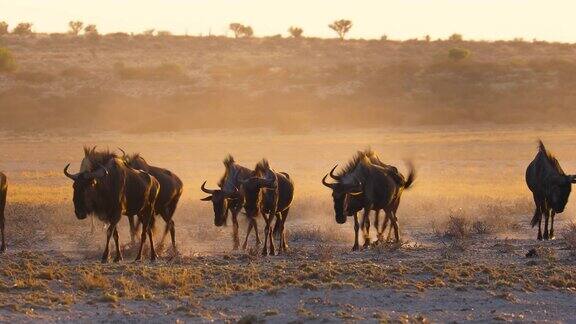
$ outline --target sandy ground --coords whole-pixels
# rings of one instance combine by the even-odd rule
[[[77,138],[5,135],[0,144],[0,159],[10,182],[7,216],[8,251],[0,260],[0,321],[59,321],[166,322],[243,321],[247,322],[356,321],[446,322],[451,321],[531,321],[576,322],[573,306],[576,288],[573,217],[573,200],[557,219],[555,241],[536,242],[536,232],[528,226],[532,211],[529,193],[523,183],[523,170],[535,153],[535,138],[541,135],[567,171],[576,169],[576,155],[569,144],[576,132],[568,128],[549,132],[537,129],[499,128],[480,127],[474,130],[394,129],[340,132],[336,130],[299,135],[268,134],[267,141],[259,140],[256,132],[237,135],[225,133],[196,133],[137,136],[105,134]],[[60,170],[70,160],[77,169],[83,144],[142,151],[151,163],[168,166],[185,180],[186,192],[175,217],[179,255],[167,249],[158,262],[133,263],[134,252],[127,235],[127,222],[120,225],[125,260],[117,264],[99,264],[105,233],[99,222],[92,234],[89,221],[77,221],[73,215],[71,185]],[[205,178],[213,187],[222,172],[221,160],[228,151],[249,166],[265,155],[278,170],[285,170],[294,177],[298,192],[288,223],[290,250],[289,254],[262,258],[251,242],[249,251],[231,251],[230,227],[214,228],[211,207],[199,201],[203,194],[197,189]],[[406,192],[399,214],[403,244],[381,244],[360,252],[351,252],[353,237],[352,222],[339,226],[334,221],[329,193],[318,182],[335,163],[344,164],[354,151],[370,145],[384,158],[404,170],[402,159],[411,157],[418,167],[418,179],[414,189]],[[449,219],[466,219],[465,234],[455,237],[449,229]],[[525,254],[535,248],[536,256],[528,259]],[[156,236],[160,236],[164,224],[160,220]],[[247,224],[241,219],[241,238]]]

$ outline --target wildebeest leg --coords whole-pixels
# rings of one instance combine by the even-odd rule
[[[378,234],[380,240],[380,237],[383,241],[384,234],[388,225],[389,220],[390,222],[390,217],[389,212],[385,212],[385,215],[382,226]],[[386,241],[389,241],[391,234],[392,229],[392,225],[391,225]]]
[[[354,215],[354,222],[355,238],[355,242],[352,250],[354,251],[358,251],[359,249],[359,229],[360,227],[357,214],[356,212]]]
[[[264,246],[262,251],[262,255],[264,256],[268,255],[268,240],[269,236],[268,234],[270,226],[270,220],[272,217],[272,215],[267,216],[266,214],[262,213],[262,215],[265,221],[264,238]]]
[[[394,229],[395,238],[395,242],[397,243],[400,241],[399,238],[399,230],[397,220],[397,216],[396,218],[395,212],[391,212],[391,219]]]
[[[286,252],[288,252],[288,244],[286,243],[285,228],[285,223],[289,212],[289,208],[286,208],[281,214],[280,233],[280,237],[281,243],[280,241],[281,247],[281,251]]]
[[[549,231],[548,226],[550,215],[550,211],[551,210],[547,209],[544,214],[545,220],[544,230],[543,237],[544,240],[548,240],[549,238]]]
[[[130,230],[131,242],[133,244],[135,243],[136,229],[136,225],[134,219],[134,215],[130,215],[126,217],[128,217]]]
[[[239,210],[231,210],[233,226],[233,250],[237,250],[239,247],[239,232],[238,217]]]
[[[253,223],[250,219],[248,223],[248,227],[244,243],[243,244],[243,250],[246,250],[247,246],[248,239],[251,231],[253,227]]]
[[[152,224],[149,224],[147,232],[148,232],[148,235],[150,243],[150,259],[151,261],[155,261],[158,257],[155,251],[153,240],[153,235],[152,228],[153,228]],[[154,221],[153,217],[155,216],[151,215],[150,214],[151,220],[149,221],[153,222]]]
[[[109,252],[109,243],[111,236],[112,236],[116,226],[116,223],[110,224],[107,230],[107,237],[105,249],[102,257],[101,262],[104,263],[108,262]]]
[[[119,243],[119,234],[117,228],[117,226],[114,227],[114,232],[113,234],[115,243],[116,251],[116,255],[113,261],[116,262],[118,262],[122,260],[123,259],[122,256]]]
[[[147,222],[143,222],[142,225],[141,239],[140,244],[139,251],[136,257],[135,261],[140,261],[142,257],[142,253],[144,244],[145,243],[148,229],[148,225]]]
[[[273,228],[272,224],[273,218],[277,219],[278,222],[276,210],[275,212],[270,213],[268,218],[267,225],[267,232],[270,248],[270,255],[275,255],[275,245],[273,233]]]
[[[0,253],[2,253],[6,251],[5,232],[5,223],[4,210],[1,210],[0,213],[0,230],[2,237],[2,239],[0,249]]]
[[[94,216],[89,217],[91,218],[91,234],[94,234],[95,233],[95,229]]]
[[[253,227],[255,232],[256,238],[256,245],[260,246],[261,242],[259,235],[258,227],[257,223],[257,219],[255,218],[251,219],[251,220],[253,223]]]
[[[539,212],[540,213],[540,217],[538,221],[538,233],[537,238],[538,240],[542,240],[543,239],[542,234],[542,225],[541,227],[542,219],[542,213],[539,207],[537,206],[535,210],[535,218]]]
[[[370,225],[369,220],[369,216],[370,210],[366,208],[365,207],[363,214],[363,220],[362,222],[363,226],[364,242],[363,247],[367,249],[370,245],[369,229]]]
[[[551,222],[550,226],[549,239],[554,239],[554,223],[555,213],[552,209],[551,214]]]
[[[375,219],[374,226],[377,236],[377,242],[381,242],[382,240],[381,234],[379,228],[379,217],[380,211],[379,209],[375,211]]]

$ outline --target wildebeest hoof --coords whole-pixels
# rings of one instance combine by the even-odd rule
[[[4,245],[3,244],[0,248],[0,253],[2,253],[6,252],[6,246]]]
[[[354,245],[352,249],[352,251],[358,251],[359,250],[359,246],[358,245]]]
[[[101,263],[105,264],[108,263],[108,258],[102,258],[101,261]]]
[[[122,256],[116,256],[113,261],[113,262],[117,263],[123,260]]]

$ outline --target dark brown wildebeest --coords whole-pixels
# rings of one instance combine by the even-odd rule
[[[232,156],[228,155],[223,162],[225,167],[225,172],[218,184],[221,189],[207,189],[205,180],[200,189],[210,195],[200,200],[205,201],[211,201],[213,205],[214,215],[214,224],[219,227],[226,223],[228,212],[232,214],[233,230],[233,249],[236,250],[239,246],[238,221],[238,216],[244,204],[244,198],[239,189],[241,185],[240,181],[251,177],[254,173],[254,171],[237,164]],[[248,226],[256,228],[256,236],[257,244],[260,244],[260,241],[257,228],[257,224],[250,222]]]
[[[255,223],[258,214],[262,214],[265,222],[263,255],[275,255],[275,249],[273,237],[273,233],[278,235],[280,239],[280,247],[279,252],[287,252],[288,248],[285,237],[285,224],[293,198],[294,192],[294,185],[288,174],[283,172],[279,173],[270,169],[268,161],[264,159],[256,165],[253,177],[241,181],[242,185],[241,190],[245,199],[244,208],[249,219]],[[271,225],[274,218],[276,219],[274,230]],[[247,238],[251,229],[248,229]]]
[[[355,223],[355,236],[358,237],[358,232],[359,224],[357,214],[360,211],[364,209],[365,202],[364,201],[364,193],[358,193],[358,194],[346,196],[346,212],[347,216],[353,216]],[[363,152],[372,164],[378,165],[386,169],[391,176],[395,179],[398,185],[402,185],[405,181],[404,176],[400,173],[396,167],[383,163],[371,149],[367,149]],[[389,221],[392,221],[390,213],[386,213],[384,221],[381,228],[379,226],[379,215],[380,209],[375,209],[375,219],[374,226],[377,232],[378,241],[383,241],[383,235]],[[368,216],[362,222],[364,237],[369,236],[370,221]],[[335,180],[340,180],[341,178],[333,173],[337,166],[336,166],[330,171],[330,176]],[[392,232],[392,227],[391,227],[386,240],[389,240]]]
[[[166,223],[165,230],[161,240],[158,246],[162,246],[166,236],[170,231],[172,246],[176,252],[175,231],[175,226],[173,218],[178,203],[183,191],[183,184],[179,177],[167,169],[149,165],[139,153],[128,155],[121,149],[123,154],[123,158],[130,167],[137,170],[142,170],[151,174],[160,183],[160,190],[155,203],[155,213],[160,215]],[[136,230],[133,217],[129,218],[131,229],[132,237],[134,237]]]
[[[94,214],[101,220],[108,224],[106,246],[102,258],[103,263],[108,261],[109,251],[109,243],[111,236],[114,236],[116,251],[115,262],[122,260],[120,248],[118,231],[116,227],[123,214],[128,216],[137,215],[143,227],[139,251],[136,261],[141,259],[143,246],[145,242],[147,233],[150,240],[151,256],[152,261],[156,259],[152,235],[152,231],[154,224],[154,204],[160,188],[157,180],[147,172],[132,169],[122,160],[113,153],[107,151],[99,152],[85,148],[85,156],[81,165],[80,172],[76,174],[68,173],[69,163],[64,169],[64,174],[74,181],[73,187],[74,191],[73,199],[76,217],[83,220],[90,214]]]
[[[5,210],[7,194],[7,178],[4,173],[0,172],[0,228],[2,239],[0,249],[0,253],[6,252],[5,231]]]
[[[554,222],[555,214],[563,212],[568,200],[571,190],[571,185],[576,182],[576,176],[572,175],[566,175],[560,166],[559,162],[551,153],[547,151],[542,141],[539,141],[539,150],[532,162],[528,166],[526,172],[526,183],[533,194],[533,198],[535,203],[535,209],[531,224],[533,228],[537,223],[539,227],[537,240],[547,240],[554,237]],[[542,235],[542,225],[541,227],[542,216],[545,216],[544,235]],[[550,232],[548,228],[549,219],[551,219]]]
[[[371,210],[384,210],[387,218],[391,220],[395,235],[396,242],[399,241],[398,227],[396,214],[400,201],[403,190],[410,188],[415,178],[415,171],[412,165],[408,163],[409,173],[408,178],[403,181],[391,174],[389,169],[381,166],[372,164],[365,152],[358,152],[351,162],[335,177],[339,179],[336,183],[328,183],[326,180],[328,174],[323,178],[322,183],[333,190],[333,196],[336,221],[341,224],[345,223],[347,216],[345,211],[349,202],[348,197],[356,195],[363,194],[364,198],[364,202],[363,225]],[[358,237],[356,234],[353,250],[359,250]],[[370,246],[370,237],[365,237],[364,247]],[[355,223],[355,230],[357,234],[359,226]]]

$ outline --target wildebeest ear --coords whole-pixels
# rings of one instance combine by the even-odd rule
[[[201,199],[201,201],[211,201],[212,200],[212,196],[208,196],[206,197]]]

